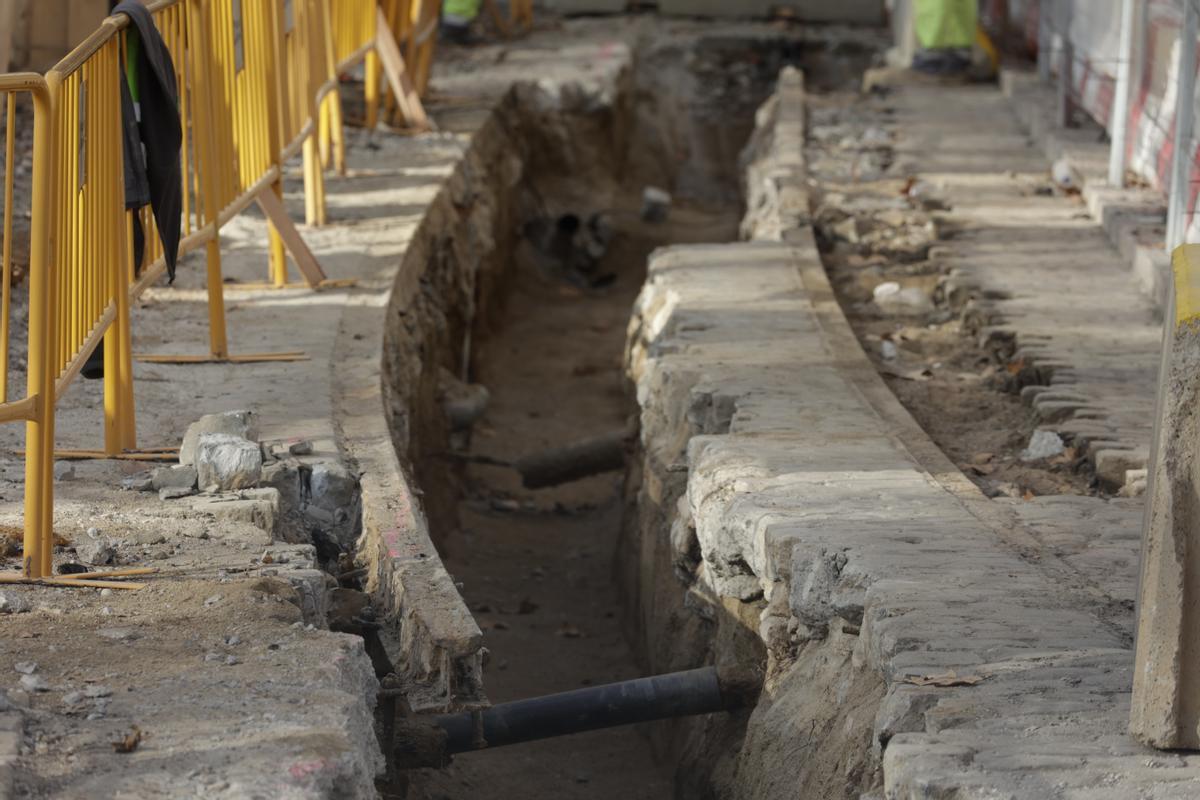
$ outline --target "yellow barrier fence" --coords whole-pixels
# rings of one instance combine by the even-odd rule
[[[151,210],[127,211],[125,201],[121,78],[126,66],[127,17],[112,16],[46,75],[0,75],[6,115],[3,265],[0,284],[0,421],[26,421],[26,476],[23,579],[88,585],[51,576],[55,405],[102,341],[104,350],[104,448],[99,451],[60,451],[60,455],[158,459],[169,450],[137,452],[130,304],[165,272],[166,261]],[[210,338],[208,355],[141,357],[162,362],[290,360],[305,357],[299,353],[230,354],[225,319],[220,240],[221,227],[254,202],[262,208],[270,224],[270,275],[272,286],[286,286],[289,254],[309,286],[320,286],[326,278],[288,216],[282,202],[283,166],[295,154],[303,155],[307,220],[318,225],[325,217],[322,164],[344,171],[344,141],[337,75],[365,62],[368,108],[379,100],[379,68],[386,73],[408,123],[417,127],[428,126],[416,90],[427,78],[439,3],[424,0],[346,0],[158,0],[147,5],[175,63],[181,127],[182,213],[179,255],[205,248]],[[10,401],[8,382],[9,334],[12,277],[14,117],[18,93],[32,97],[34,126],[29,273],[27,388],[24,398]],[[407,18],[404,55],[394,40],[387,13]],[[143,263],[134,265],[133,224],[146,232]]]
[[[4,186],[2,304],[0,318],[3,352],[4,383],[0,407],[0,422],[25,421],[26,448],[23,559],[23,576],[34,577],[49,574],[52,551],[53,496],[52,491],[55,393],[55,374],[50,365],[55,348],[51,326],[52,275],[47,267],[52,181],[53,105],[48,85],[42,75],[24,74],[0,75],[0,91],[5,100],[5,165]],[[27,276],[29,298],[27,362],[27,386],[23,399],[10,400],[8,381],[12,282],[13,278],[15,145],[17,95],[29,94],[33,108],[33,179],[31,187],[29,246]]]

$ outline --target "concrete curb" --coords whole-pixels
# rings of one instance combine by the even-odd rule
[[[1103,228],[1113,245],[1130,264],[1137,285],[1142,293],[1154,301],[1160,312],[1164,310],[1170,286],[1170,260],[1164,248],[1166,201],[1158,192],[1147,189],[1127,189],[1110,186],[1107,182],[1107,145],[1100,142],[1094,131],[1079,129],[1062,129],[1055,124],[1057,102],[1052,88],[1041,83],[1035,73],[1007,68],[1000,73],[1000,88],[1011,103],[1015,114],[1032,137],[1043,148],[1049,163],[1062,158],[1069,166],[1081,190],[1089,212]]]
[[[439,710],[481,702],[482,633],[438,556],[410,479],[400,465],[385,414],[381,366],[387,303],[364,305],[348,304],[338,331],[333,370],[336,403],[334,411],[340,445],[360,474],[364,528],[357,551],[368,568],[367,590],[380,600],[383,616],[394,626],[405,658],[397,666],[402,668],[411,705],[417,710]]]

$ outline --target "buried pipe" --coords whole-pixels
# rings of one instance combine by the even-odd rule
[[[624,725],[732,710],[753,701],[761,685],[755,675],[741,672],[719,672],[714,666],[636,679],[500,704],[480,710],[407,721],[398,727],[395,744],[396,764],[408,768],[446,765],[455,754]]]
[[[578,441],[562,447],[523,456],[512,465],[521,475],[524,488],[534,489],[557,485],[609,471],[624,469],[627,440],[631,437],[631,431],[626,428],[591,438]]]

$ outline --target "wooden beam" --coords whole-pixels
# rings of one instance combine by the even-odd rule
[[[258,192],[255,199],[258,204],[275,228],[296,265],[310,287],[317,287],[327,278],[313,254],[298,232],[279,197],[269,187],[265,190]]]
[[[386,76],[398,103],[405,120],[409,126],[419,130],[431,130],[433,126],[425,112],[418,93],[407,73],[403,58],[382,10],[377,8],[376,37],[376,48]]]

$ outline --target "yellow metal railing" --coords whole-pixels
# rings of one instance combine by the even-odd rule
[[[56,350],[51,322],[53,276],[47,266],[51,239],[49,227],[55,160],[52,156],[53,132],[53,105],[49,88],[44,77],[33,74],[0,75],[0,92],[5,96],[5,152],[2,290],[0,320],[0,344],[3,350],[4,383],[0,414],[0,422],[26,421],[25,509],[23,572],[27,577],[49,574],[52,554],[55,373],[51,365]],[[16,98],[27,93],[32,99],[34,126],[28,269],[28,341],[26,357],[27,386],[24,398],[11,401],[7,381],[10,333],[13,266]]]
[[[26,464],[24,578],[41,579],[51,574],[53,503],[54,421],[55,405],[102,341],[104,350],[104,448],[94,454],[129,458],[137,442],[132,365],[131,303],[165,271],[166,259],[150,208],[126,211],[121,81],[126,64],[127,17],[113,16],[43,77],[30,74],[0,75],[6,123],[2,267],[0,271],[0,422],[26,421]],[[307,220],[315,225],[325,221],[323,165],[344,171],[344,138],[337,75],[364,63],[369,118],[378,112],[381,61],[410,123],[424,124],[423,111],[411,95],[427,81],[440,2],[428,0],[274,0],[158,0],[147,5],[175,63],[181,130],[182,219],[179,255],[205,248],[210,337],[208,356],[155,356],[156,361],[232,361],[291,360],[304,354],[280,353],[231,356],[226,332],[220,242],[221,227],[254,202],[268,217],[271,283],[286,285],[288,254],[312,287],[325,278],[281,204],[283,164],[294,155],[303,155]],[[8,379],[13,257],[15,125],[17,95],[32,97],[34,129],[29,267],[27,389],[24,397],[11,401]],[[142,263],[134,264],[133,231],[138,223],[146,234]],[[402,32],[403,52],[392,37],[393,20]]]

